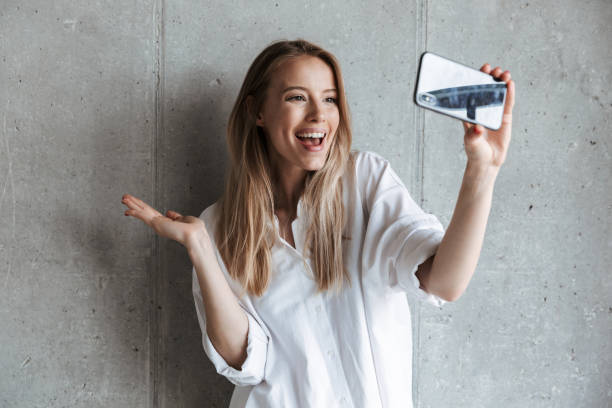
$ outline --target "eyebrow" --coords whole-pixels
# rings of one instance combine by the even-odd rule
[[[303,87],[299,86],[291,86],[286,88],[282,91],[282,95],[283,94],[291,90],[296,89],[307,91],[307,89]],[[337,89],[333,88],[331,89],[327,89],[323,91],[324,93],[327,92],[337,92]]]

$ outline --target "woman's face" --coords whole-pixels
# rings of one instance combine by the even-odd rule
[[[309,56],[301,56],[287,61],[279,67],[272,78],[262,110],[255,123],[264,129],[268,143],[272,164],[280,172],[310,171],[322,169],[339,123],[339,113],[335,80],[332,69],[320,58]],[[324,139],[308,138],[301,139],[297,137],[308,133],[325,133]],[[321,142],[317,145],[311,144],[314,141]]]

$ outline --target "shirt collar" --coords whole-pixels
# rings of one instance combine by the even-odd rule
[[[301,218],[303,214],[303,200],[304,199],[300,198],[297,205],[296,218],[296,220],[301,219]],[[279,227],[278,219],[276,215],[277,214],[273,214],[273,219],[276,226]]]
[[[303,222],[302,218],[303,216],[303,200],[304,199],[300,198],[297,205],[296,215],[296,219],[292,221],[291,226],[294,237],[294,241],[297,246],[302,244],[301,235],[302,233],[301,226]],[[276,214],[273,214],[273,222],[276,227],[277,231],[281,231],[280,230],[279,222]],[[280,243],[280,236],[276,233],[275,242],[277,239]]]

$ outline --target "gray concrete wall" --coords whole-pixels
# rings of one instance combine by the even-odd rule
[[[609,1],[517,2],[474,0],[459,3],[450,1],[302,2],[162,2],[2,1],[0,12],[0,407],[222,407],[228,404],[233,386],[216,373],[203,352],[190,289],[190,262],[182,246],[157,237],[140,222],[123,217],[122,194],[131,192],[159,208],[197,215],[220,195],[226,158],[224,131],[232,105],[250,62],[271,40],[304,37],[334,52],[342,64],[353,118],[354,149],[377,151],[390,160],[419,203],[449,225],[466,161],[460,122],[416,108],[412,101],[419,54],[427,49],[478,68],[484,61],[511,70],[517,86],[513,136],[508,157],[498,177],[484,245],[476,273],[463,297],[440,310],[412,302],[415,331],[414,394],[415,407],[602,407],[612,405],[612,286],[610,282],[612,202],[610,150],[612,7]]]

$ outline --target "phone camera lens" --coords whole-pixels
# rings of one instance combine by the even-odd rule
[[[421,94],[421,100],[422,102],[431,104],[432,103],[436,100],[435,99],[432,95],[426,94]]]

